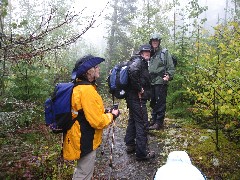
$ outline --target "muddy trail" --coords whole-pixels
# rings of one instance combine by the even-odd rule
[[[116,122],[115,126],[109,127],[104,133],[103,142],[102,146],[98,149],[97,154],[97,158],[94,175],[94,179],[124,179],[135,180],[139,179],[144,180],[149,180],[153,178],[157,169],[166,162],[166,158],[169,152],[173,147],[168,147],[171,140],[168,137],[172,131],[176,132],[176,129],[180,129],[171,119],[166,119],[165,124],[166,122],[165,129],[160,131],[152,131],[148,136],[148,143],[149,149],[155,151],[156,157],[148,161],[136,161],[135,154],[126,154],[126,147],[124,142],[124,138],[126,129],[126,122],[120,121]]]

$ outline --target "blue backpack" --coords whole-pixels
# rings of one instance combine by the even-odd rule
[[[75,83],[71,82],[67,83],[58,83],[55,87],[55,89],[52,97],[48,98],[45,102],[44,107],[45,105],[45,122],[47,126],[51,129],[53,133],[63,133],[70,129],[74,123],[76,119],[77,118],[73,119],[72,118],[71,100],[73,88],[78,85],[85,84],[90,84],[89,82],[81,81],[82,82]]]
[[[113,68],[110,72],[109,76],[108,77],[108,81],[109,91],[112,95],[118,99],[122,99],[126,98],[128,89],[129,79],[129,74],[128,69],[129,71],[129,66],[132,62],[134,58],[139,57],[137,56],[133,56],[130,60],[125,62],[121,62],[113,67]]]

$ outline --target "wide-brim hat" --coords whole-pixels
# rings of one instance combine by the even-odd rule
[[[80,76],[86,73],[87,71],[93,67],[94,67],[104,61],[105,61],[105,59],[100,57],[96,57],[91,55],[86,55],[76,62],[75,67],[73,70],[72,75],[72,79],[76,79],[75,78]]]

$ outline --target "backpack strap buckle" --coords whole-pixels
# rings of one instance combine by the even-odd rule
[[[78,115],[78,112],[73,110],[72,108],[71,111],[71,112],[76,115]]]

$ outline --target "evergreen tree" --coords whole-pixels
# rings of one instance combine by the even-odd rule
[[[136,12],[136,8],[135,4],[136,0],[130,0],[132,1],[124,0],[114,0],[113,2],[112,9],[113,7],[113,12],[110,16],[105,18],[111,23],[111,24],[109,28],[109,35],[107,39],[108,43],[106,54],[108,67],[109,65],[108,70],[115,64],[118,62],[125,61],[130,58],[132,51],[133,43],[129,38],[129,27],[131,26],[132,22],[132,17]]]

